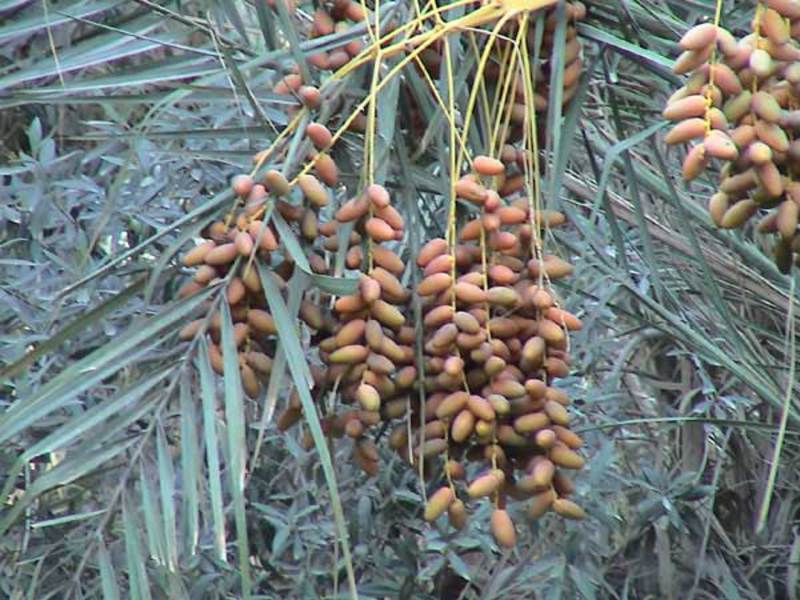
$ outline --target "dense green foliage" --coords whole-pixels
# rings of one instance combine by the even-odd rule
[[[336,485],[327,484],[318,449],[304,450],[299,429],[279,434],[272,421],[297,373],[289,368],[264,397],[251,402],[220,379],[216,387],[194,344],[178,343],[176,333],[206,296],[174,300],[186,272],[177,259],[204,225],[226,209],[230,176],[251,168],[251,156],[274,139],[295,99],[272,92],[278,71],[309,46],[296,44],[309,10],[296,18],[250,2],[172,2],[85,0],[37,3],[12,0],[0,4],[0,157],[0,573],[0,596],[12,598],[350,598],[346,572],[352,567],[360,598],[717,598],[734,599],[797,598],[800,543],[797,532],[800,413],[795,398],[795,285],[775,269],[758,234],[714,230],[703,207],[716,182],[713,172],[685,187],[678,154],[662,144],[661,107],[678,80],[670,71],[675,41],[689,26],[714,14],[712,1],[593,1],[580,28],[587,72],[563,122],[548,114],[546,201],[567,213],[570,224],[555,240],[577,269],[560,291],[586,327],[571,338],[574,375],[567,380],[590,463],[575,481],[590,518],[577,524],[549,518],[525,528],[515,551],[498,552],[481,512],[461,534],[423,523],[419,477],[388,451],[378,477],[367,479],[334,443],[330,446]],[[441,234],[443,209],[436,176],[448,140],[434,131],[422,152],[407,128],[408,108],[397,94],[386,93],[378,106],[378,122],[391,121],[387,183],[400,191],[418,240]],[[749,3],[725,2],[724,25],[733,30],[747,26]],[[767,484],[782,411],[789,412],[774,487]],[[410,8],[399,1],[383,7],[403,17]],[[296,364],[301,345],[286,341],[284,348]],[[361,147],[351,137],[343,155],[356,157]],[[333,491],[341,501],[343,521],[331,509]],[[359,80],[344,95],[364,95]],[[346,186],[356,187],[358,177],[345,173]],[[348,558],[337,544],[347,534]]]

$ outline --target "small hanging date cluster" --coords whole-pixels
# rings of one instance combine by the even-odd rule
[[[683,163],[683,176],[687,181],[699,176],[714,158],[721,162],[718,190],[709,200],[709,215],[718,227],[729,229],[741,227],[757,214],[763,215],[756,227],[759,232],[778,235],[773,248],[774,262],[782,272],[788,272],[797,261],[800,241],[796,234],[800,212],[800,140],[796,139],[800,129],[800,48],[794,40],[800,33],[800,4],[787,0],[772,0],[756,4],[749,34],[737,41],[729,31],[710,23],[694,26],[678,42],[683,51],[674,65],[674,72],[689,75],[687,82],[669,99],[663,115],[676,123],[664,139],[669,144],[691,143]]]

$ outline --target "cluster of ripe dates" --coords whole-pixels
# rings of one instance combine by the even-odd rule
[[[315,397],[321,402],[334,389],[336,401],[319,416],[331,436],[352,438],[354,460],[369,475],[378,470],[377,426],[386,423],[392,428],[386,442],[412,464],[424,459],[428,477],[447,482],[430,496],[424,515],[431,520],[447,511],[454,526],[463,526],[467,509],[462,499],[488,497],[496,504],[491,525],[499,544],[513,545],[514,529],[504,505],[511,499],[528,501],[527,515],[535,519],[551,509],[565,517],[582,518],[583,510],[569,498],[574,488],[565,471],[582,467],[584,460],[577,452],[583,440],[570,429],[569,398],[553,381],[569,374],[568,331],[579,329],[581,321],[560,306],[549,282],[569,275],[572,266],[555,255],[536,254],[533,239],[565,222],[562,213],[532,209],[527,199],[513,192],[505,199],[496,190],[517,168],[517,153],[506,147],[503,161],[485,156],[475,157],[472,170],[455,184],[457,196],[476,207],[475,216],[458,227],[458,240],[432,239],[421,248],[414,265],[408,265],[392,246],[403,236],[404,221],[385,187],[374,183],[339,207],[328,222],[319,217],[330,201],[331,190],[313,175],[303,175],[293,187],[276,171],[269,171],[260,184],[243,175],[233,182],[240,206],[227,222],[214,222],[204,233],[208,238],[184,255],[184,265],[197,268],[181,293],[190,293],[221,278],[225,280],[243,386],[248,395],[256,398],[269,376],[277,331],[252,261],[262,261],[283,287],[297,266],[284,248],[278,231],[262,219],[265,197],[305,245],[307,262],[318,273],[330,273],[343,241],[346,270],[359,278],[355,293],[338,297],[305,297],[300,304],[300,317],[313,333],[312,342],[322,364],[315,369]],[[212,366],[222,373],[219,317],[216,313],[188,324],[180,334],[188,340],[206,326]],[[409,320],[412,295],[419,297],[423,312],[422,363],[415,354],[416,333]],[[283,430],[302,420],[302,408],[295,397],[277,419]],[[406,269],[419,268],[419,283],[413,292],[401,283]],[[338,230],[348,224],[352,228],[344,241]],[[304,199],[302,205],[288,202],[293,195]],[[408,439],[408,420],[414,425],[412,439]]]
[[[312,272],[358,280],[353,293],[335,296],[315,288],[303,291],[298,315],[306,327],[315,402],[324,431],[333,438],[351,439],[353,461],[369,476],[378,473],[381,444],[387,446],[423,471],[432,488],[423,515],[431,521],[446,513],[453,527],[465,526],[469,506],[484,499],[492,503],[491,529],[499,545],[513,546],[517,535],[506,505],[521,502],[533,520],[552,510],[565,518],[582,519],[585,511],[571,499],[575,487],[566,472],[582,468],[581,439],[571,428],[568,395],[554,382],[570,373],[568,332],[581,328],[581,321],[563,307],[550,282],[570,276],[571,264],[542,250],[547,230],[564,225],[564,214],[540,208],[529,198],[530,152],[522,149],[526,105],[522,88],[508,99],[512,125],[495,156],[479,155],[464,163],[466,172],[453,185],[461,212],[452,214],[447,237],[427,240],[415,257],[407,257],[405,222],[387,187],[371,181],[336,204],[343,194],[334,149],[337,137],[324,122],[303,121],[302,155],[309,161],[294,180],[274,168],[257,177],[242,175],[232,181],[236,203],[228,215],[203,230],[204,240],[183,257],[183,265],[195,270],[180,294],[190,294],[207,285],[224,282],[243,388],[252,399],[262,395],[269,380],[278,334],[256,267],[259,263],[285,294],[297,268],[298,246]],[[575,92],[583,63],[574,23],[586,13],[581,2],[567,3],[567,27],[563,49],[555,49],[556,10],[548,7],[533,100],[536,110],[545,110],[549,72],[559,51],[565,60],[563,100],[567,103]],[[338,1],[317,9],[308,35],[327,36],[367,17],[357,2]],[[300,111],[323,115],[324,91],[305,81],[296,68],[276,81],[274,91],[297,97]],[[212,368],[223,373],[219,310],[188,324],[180,333],[183,339],[206,335]],[[362,51],[357,40],[308,58],[314,69],[336,71]],[[277,417],[277,426],[284,431],[304,421],[303,409],[295,392]],[[364,132],[366,116],[361,114],[347,126],[352,132]],[[485,76],[501,81],[506,76],[491,63]],[[422,309],[421,334],[413,321],[415,303]],[[284,237],[293,236],[291,252]]]
[[[778,234],[773,250],[774,260],[780,270],[787,273],[797,261],[800,241],[796,234],[800,212],[800,140],[795,139],[800,131],[800,47],[795,40],[800,33],[800,3],[783,0],[769,0],[755,4],[750,33],[738,40],[726,29],[711,23],[700,24],[689,30],[678,43],[683,51],[673,67],[676,73],[690,75],[687,81],[668,101],[663,115],[676,123],[666,137],[668,144],[691,143],[683,164],[683,177],[689,181],[700,175],[713,159],[721,161],[718,190],[708,202],[711,220],[720,228],[740,228],[756,215],[762,216],[756,227],[761,232]]]

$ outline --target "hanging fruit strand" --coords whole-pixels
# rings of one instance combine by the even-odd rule
[[[683,163],[683,178],[688,181],[700,175],[714,158],[722,162],[718,191],[709,199],[709,214],[714,224],[723,229],[740,228],[757,214],[763,215],[756,227],[757,232],[779,234],[773,249],[774,264],[786,274],[797,259],[796,229],[800,202],[800,190],[792,177],[800,156],[800,146],[795,139],[800,120],[796,106],[800,81],[800,48],[794,40],[792,32],[800,32],[800,8],[789,2],[757,2],[754,8],[750,34],[738,41],[720,25],[721,5],[718,1],[714,23],[695,25],[678,42],[683,52],[676,61],[674,71],[679,74],[690,73],[687,83],[673,94],[664,110],[664,117],[677,122],[664,139],[669,144],[682,144],[703,136],[703,141],[689,148]]]
[[[536,519],[551,508],[565,517],[580,518],[585,514],[569,497],[575,488],[560,470],[580,468],[584,461],[576,451],[583,443],[569,428],[568,396],[552,383],[568,373],[566,330],[579,329],[580,321],[558,305],[548,282],[569,274],[571,268],[565,261],[540,253],[542,230],[563,224],[563,214],[542,210],[535,115],[522,121],[523,149],[513,150],[506,138],[508,109],[492,111],[492,128],[487,134],[488,147],[504,151],[474,156],[467,175],[452,171],[451,188],[460,204],[475,208],[462,224],[451,196],[445,239],[430,240],[419,252],[417,263],[423,272],[416,291],[423,304],[424,349],[427,397],[425,435],[428,460],[439,455],[444,463],[444,479],[427,499],[425,518],[432,521],[447,510],[451,523],[458,528],[465,522],[467,506],[459,497],[459,478],[471,476],[463,489],[473,501],[486,497],[494,505],[490,527],[500,547],[511,547],[516,537],[508,499],[531,499],[527,514]],[[513,97],[517,79],[525,88],[523,101],[532,101],[535,84],[531,70],[519,48],[519,40],[505,36],[502,28],[494,27],[479,58],[475,78],[480,81],[490,53],[486,49],[502,41],[512,49],[498,48],[501,55],[516,57],[503,62],[523,74],[497,72],[495,98]],[[497,191],[520,170],[526,181],[522,187]],[[475,107],[481,83],[474,82],[466,106]],[[479,465],[475,474],[459,461],[461,456]],[[470,123],[471,110],[464,112],[464,123]],[[435,480],[436,468],[423,470]],[[520,189],[528,190],[527,196],[514,197]],[[524,31],[524,20],[517,24]]]
[[[527,516],[536,519],[550,510],[569,518],[583,518],[583,511],[569,499],[575,487],[563,471],[582,467],[581,438],[570,429],[569,396],[553,383],[569,373],[568,332],[580,329],[580,320],[561,307],[551,281],[570,275],[571,264],[544,251],[548,230],[565,224],[564,214],[543,207],[536,112],[547,110],[547,70],[554,68],[556,54],[565,56],[564,103],[572,98],[582,62],[574,24],[586,11],[580,2],[566,3],[567,29],[563,48],[554,47],[557,20],[553,2],[530,2],[528,8],[543,11],[544,35],[536,50],[542,64],[530,65],[530,14],[523,8],[494,2],[448,22],[441,17],[450,7],[417,6],[414,20],[387,32],[379,31],[381,7],[376,5],[372,22],[362,0],[317,9],[310,27],[313,36],[328,36],[352,23],[367,20],[365,38],[309,57],[309,64],[334,83],[370,64],[369,91],[339,122],[324,108],[329,88],[318,89],[293,71],[275,83],[276,93],[291,93],[302,102],[275,143],[256,156],[254,173],[233,179],[235,201],[228,218],[207,226],[201,243],[183,257],[184,266],[194,270],[182,296],[220,280],[231,314],[242,383],[248,397],[258,398],[270,376],[278,332],[263,292],[260,273],[267,272],[298,312],[311,353],[312,398],[327,440],[350,440],[353,462],[368,475],[376,475],[380,465],[379,426],[389,427],[386,445],[419,471],[427,521],[446,513],[453,528],[466,526],[469,502],[491,501],[490,528],[499,547],[510,548],[516,541],[514,500],[527,503]],[[417,333],[408,324],[411,293],[402,282],[410,273],[395,244],[403,239],[405,222],[384,182],[378,138],[379,93],[407,67],[419,69],[444,117],[449,153],[441,171],[446,219],[443,237],[425,241],[410,267],[422,271],[414,291],[421,310],[421,343],[416,354]],[[339,178],[338,143],[347,130],[363,136],[363,164],[358,184],[346,192]],[[215,304],[208,316],[186,326],[182,339],[206,336],[212,369],[222,374],[221,320]],[[288,291],[298,270],[357,281],[352,293],[335,295],[316,288],[303,291],[298,299]],[[452,32],[473,28],[459,40],[476,55],[465,106],[458,106]],[[301,423],[302,446],[313,448],[297,390],[290,390],[276,423],[281,431]],[[432,52],[446,89],[440,92],[429,69]],[[283,154],[286,158],[279,168],[260,169]]]

